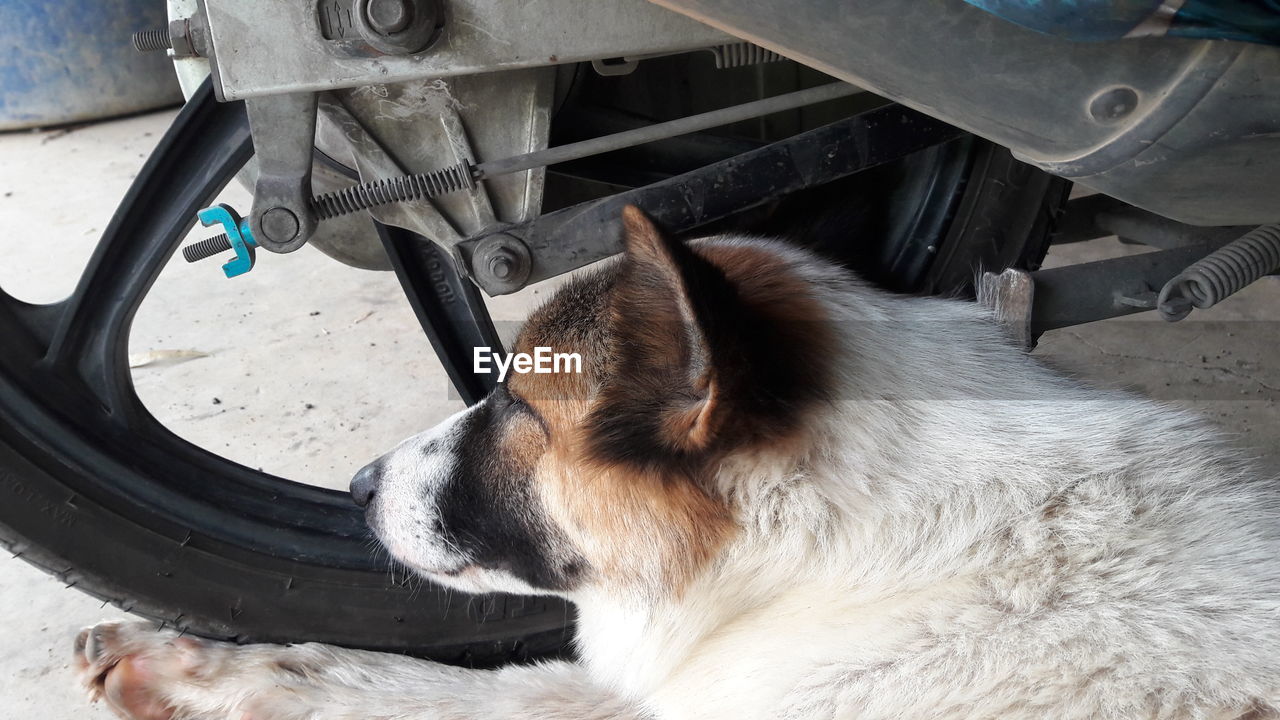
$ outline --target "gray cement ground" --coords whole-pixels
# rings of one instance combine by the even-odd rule
[[[258,267],[248,277],[224,280],[214,260],[190,266],[175,257],[139,312],[131,342],[135,383],[148,408],[182,436],[240,462],[304,482],[341,489],[358,466],[459,407],[392,274],[349,270],[307,247],[289,257],[260,253]],[[1036,354],[1091,382],[1128,387],[1209,414],[1273,466],[1280,457],[1280,363],[1277,358],[1275,314],[1280,305],[1280,282],[1271,277],[1214,309],[1172,327],[1147,315],[1070,329],[1044,337]],[[52,301],[68,295],[120,197],[173,116],[165,112],[71,130],[0,135],[0,288],[29,301]],[[111,714],[100,708],[89,709],[73,685],[67,661],[72,636],[79,627],[123,614],[58,583],[18,560],[0,559],[0,678],[0,716],[44,720],[105,720]],[[1072,263],[1140,250],[1104,240],[1054,250],[1050,263]],[[493,305],[496,318],[517,321],[544,290],[540,288]],[[235,187],[222,198],[243,211],[249,207],[247,194]]]

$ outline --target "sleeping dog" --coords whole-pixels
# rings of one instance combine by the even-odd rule
[[[482,671],[324,645],[238,646],[183,637],[134,624],[104,624],[80,634],[75,661],[90,694],[135,720],[637,720],[641,718],[1252,719],[1280,717],[1280,507],[1276,490],[1195,417],[1124,393],[1086,388],[1041,366],[1006,340],[997,326],[973,303],[889,296],[804,251],[772,241],[725,236],[684,244],[665,237],[638,209],[627,208],[623,258],[564,287],[528,320],[515,345],[521,353],[543,346],[582,356],[580,372],[514,373],[483,401],[398,447],[357,474],[351,489],[378,538],[396,559],[440,585],[463,591],[558,594],[577,604],[577,660]]]

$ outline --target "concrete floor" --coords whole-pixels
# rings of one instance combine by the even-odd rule
[[[167,267],[139,313],[131,340],[135,383],[149,409],[182,436],[240,462],[304,482],[341,489],[358,466],[460,407],[392,275],[351,270],[306,247],[289,257],[259,253],[259,266],[248,276],[226,281],[214,260],[189,266],[177,258]],[[1061,331],[1044,337],[1036,353],[1069,372],[1097,383],[1123,386],[1209,414],[1273,466],[1280,460],[1280,363],[1276,363],[1276,312],[1280,305],[1280,281],[1269,278],[1219,306],[1174,326],[1145,315]],[[74,129],[0,135],[0,288],[28,301],[52,301],[68,295],[114,207],[173,116],[170,111]],[[0,560],[0,613],[6,628],[0,642],[0,716],[46,720],[106,720],[108,711],[88,708],[71,681],[67,661],[71,638],[79,627],[122,613],[61,585],[18,560]],[[1140,250],[1105,239],[1054,250],[1050,263],[1071,263]],[[492,305],[499,321],[517,321],[546,289],[536,289]],[[244,211],[249,207],[248,195],[236,186],[221,199]]]

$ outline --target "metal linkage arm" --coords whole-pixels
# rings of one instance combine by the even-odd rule
[[[304,244],[314,231],[318,220],[309,203],[311,195],[311,170],[316,121],[317,97],[315,93],[297,93],[248,100],[246,104],[258,163],[258,176],[254,191],[254,205],[250,219],[252,231],[260,246],[273,252],[291,252]]]
[[[437,216],[435,209],[420,202],[467,189],[484,209],[477,217],[482,227],[495,223],[487,195],[477,189],[476,181],[564,162],[860,93],[861,89],[842,83],[832,83],[627,131],[474,165],[469,148],[460,163],[433,171],[407,175],[387,173],[398,166],[341,104],[326,100],[327,113],[340,115],[346,138],[361,147],[355,148],[362,175],[377,178],[311,198],[310,193],[312,142],[316,126],[317,95],[304,93],[246,100],[258,155],[259,170],[250,225],[260,247],[275,252],[292,252],[307,241],[319,221],[364,210],[393,213],[385,207],[397,203],[418,203],[416,213]],[[224,239],[215,238],[185,254],[193,262],[230,247]],[[446,127],[451,126],[454,145],[470,148],[459,118],[444,115]],[[452,245],[453,230],[446,225],[432,235],[439,243]],[[424,228],[412,221],[391,223],[419,230]]]
[[[687,231],[798,190],[826,183],[894,160],[963,135],[963,131],[901,106],[890,104],[652,185],[558,211],[495,233],[459,243],[457,250],[461,262],[476,282],[490,295],[506,294],[616,254],[621,248],[619,220],[621,209],[629,203],[641,207],[669,232]]]

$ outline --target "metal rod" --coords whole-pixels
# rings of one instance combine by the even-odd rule
[[[652,125],[512,157],[481,163],[475,169],[476,179],[512,173],[569,161],[643,144],[670,137],[695,132],[864,92],[861,88],[841,82],[836,82]]]
[[[340,190],[316,196],[311,199],[311,206],[317,217],[322,220],[386,204],[433,197],[471,187],[480,179],[536,168],[642,144],[855,94],[863,91],[854,86],[838,82],[640,128],[476,165],[462,163],[433,171],[363,182]]]
[[[1120,200],[1099,194],[1073,199],[1068,203],[1065,215],[1053,240],[1055,244],[1072,243],[1116,235],[1123,241],[1139,243],[1160,249],[1165,249],[1201,243],[1235,239],[1252,230],[1254,226],[1218,227],[1206,227],[1187,225],[1130,205]]]

